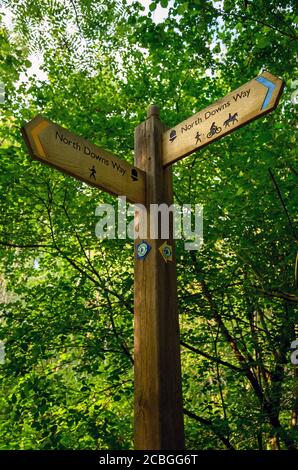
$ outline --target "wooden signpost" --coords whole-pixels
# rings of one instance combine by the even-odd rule
[[[283,81],[268,72],[263,72],[262,74],[229,94],[176,126],[165,132],[163,136],[163,162],[164,166],[171,164],[216,140],[234,131],[240,127],[272,111],[277,105],[283,89]]]
[[[135,368],[135,449],[183,449],[184,445],[183,416],[180,354],[179,325],[177,299],[177,283],[175,249],[173,236],[166,240],[160,239],[152,239],[148,237],[147,242],[151,249],[147,257],[143,259],[135,258],[134,311],[135,346],[134,354]],[[147,221],[150,221],[151,204],[172,204],[173,194],[171,168],[163,169],[162,160],[162,135],[165,129],[159,118],[159,109],[155,106],[151,106],[148,111],[148,119],[135,129],[135,164],[146,173],[146,199]],[[165,242],[171,251],[171,256],[164,257],[163,251]],[[148,236],[151,229],[148,225]]]
[[[171,204],[173,197],[172,177],[170,164],[201,148],[274,109],[277,105],[283,89],[283,81],[266,71],[259,76],[197,114],[168,131],[159,119],[159,110],[155,105],[149,108],[147,120],[137,127],[135,133],[135,167],[41,116],[36,117],[22,128],[23,135],[31,156],[85,182],[115,195],[126,195],[128,201],[145,204],[149,217],[151,204]],[[183,415],[177,294],[176,256],[173,234],[167,239],[150,239],[150,226],[146,240],[135,240],[134,318],[135,430],[135,449],[146,450],[181,450],[184,446]],[[140,222],[136,213],[135,224]]]
[[[135,203],[145,203],[145,173],[109,152],[92,144],[83,138],[76,135],[64,128],[39,115],[22,128],[23,135],[31,156],[72,176],[83,181],[88,184],[102,189],[114,195],[126,195],[128,201]]]

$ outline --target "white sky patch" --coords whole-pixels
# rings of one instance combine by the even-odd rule
[[[31,53],[28,58],[32,64],[26,71],[21,73],[18,81],[17,86],[23,83],[28,83],[28,79],[34,76],[41,81],[47,81],[48,76],[46,72],[42,70],[43,60],[42,55],[37,53]],[[169,0],[167,8],[163,8],[159,3],[156,8],[152,13],[152,20],[157,24],[161,23],[168,17],[169,11],[173,6],[175,0]],[[0,10],[0,14],[2,14],[2,22],[13,35],[13,13],[7,8],[2,7]],[[139,3],[144,7],[144,11],[139,13],[143,15],[148,15],[149,11],[149,7],[153,0],[127,0],[127,4]],[[67,29],[67,33],[70,37],[77,29],[76,25],[69,23]],[[223,2],[222,0],[218,1],[214,0],[214,6],[221,9]],[[226,50],[223,44],[219,41],[221,44],[221,52],[219,56],[225,56]],[[209,68],[206,73],[206,75],[211,77],[213,74]],[[215,38],[211,42],[211,47],[215,46]],[[223,23],[221,16],[219,19],[219,24]],[[145,49],[139,48],[145,53]]]
[[[36,271],[37,270],[39,269],[39,260],[37,257],[35,260],[34,258],[33,267]]]
[[[36,76],[39,80],[43,81],[47,80],[47,75],[41,68],[43,61],[41,55],[36,53],[33,53],[28,56],[28,60],[32,63],[31,67],[26,70],[26,72],[22,72],[18,81],[15,86],[19,86],[22,83],[27,82],[29,77]],[[7,8],[2,7],[0,10],[0,14],[3,14],[1,21],[11,34],[14,35],[13,15],[11,11]]]
[[[163,22],[168,16],[169,9],[173,6],[174,0],[169,0],[167,8],[163,8],[159,3],[157,7],[152,13],[152,17],[153,21],[157,24]],[[134,3],[139,3],[143,5],[145,9],[145,10],[142,15],[147,15],[149,11],[149,6],[152,2],[152,0],[137,0],[139,1],[133,0],[127,0],[127,3],[130,5]]]
[[[13,15],[11,11],[10,11],[6,8],[2,7],[1,9],[0,7],[0,14],[3,15],[2,18],[2,22],[7,29],[11,30],[12,28],[12,23]]]
[[[25,71],[27,72],[22,72],[20,75],[19,82],[18,80],[17,85],[24,82],[28,81],[28,78],[33,76],[35,75],[38,79],[42,81],[46,81],[48,77],[46,72],[41,69],[43,62],[42,56],[35,53],[29,55],[28,58],[32,65]]]

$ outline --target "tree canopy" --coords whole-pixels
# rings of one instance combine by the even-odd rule
[[[139,1],[117,0],[0,0],[0,80],[5,84],[5,100],[0,105],[0,266],[0,339],[5,345],[5,359],[0,366],[0,449],[132,449],[133,401],[133,246],[132,240],[99,240],[95,235],[95,207],[102,202],[117,203],[113,197],[30,159],[19,128],[39,113],[132,163],[135,127],[145,119],[149,104],[159,104],[162,120],[170,128],[266,70],[284,79],[286,85],[277,110],[173,165],[175,202],[204,205],[204,243],[201,251],[185,251],[183,241],[177,241],[177,258],[186,445],[188,449],[293,449],[297,443],[298,384],[297,367],[290,362],[291,342],[298,338],[296,257],[297,251],[297,177],[294,84],[297,73],[297,4],[292,0],[213,0],[152,0],[147,10]],[[42,74],[32,73],[32,61],[39,59]],[[156,9],[162,7],[167,14],[162,21],[157,21]]]

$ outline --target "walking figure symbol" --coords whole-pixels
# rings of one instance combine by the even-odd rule
[[[94,178],[92,179],[96,180],[96,170],[94,164],[90,170],[90,179]]]
[[[198,144],[198,142],[202,142],[201,139],[201,134],[198,132],[197,132],[195,137],[196,139],[196,144]]]

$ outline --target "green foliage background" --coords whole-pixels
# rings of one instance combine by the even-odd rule
[[[149,103],[159,104],[163,121],[171,127],[266,70],[285,79],[286,86],[277,110],[174,165],[175,200],[180,203],[204,204],[204,246],[200,252],[185,252],[183,242],[177,242],[178,274],[186,444],[188,449],[288,449],[297,445],[298,384],[297,367],[290,363],[290,343],[297,338],[297,294],[294,268],[297,249],[297,173],[295,122],[295,105],[291,100],[291,85],[297,76],[297,2],[280,0],[222,1],[198,0],[151,1],[148,14],[139,2],[79,0],[0,0],[0,77],[6,88],[6,100],[0,107],[0,255],[1,271],[0,338],[5,344],[5,363],[0,366],[0,449],[132,449],[133,395],[133,243],[125,240],[99,241],[95,236],[95,209],[99,202],[116,202],[109,196],[30,159],[20,134],[20,126],[39,113],[133,163],[133,129],[144,120]],[[28,73],[32,52],[41,58],[46,80]],[[157,5],[170,6],[168,16],[161,24],[153,21]],[[12,27],[4,26],[4,10],[12,12]],[[19,80],[25,72],[27,80]]]

